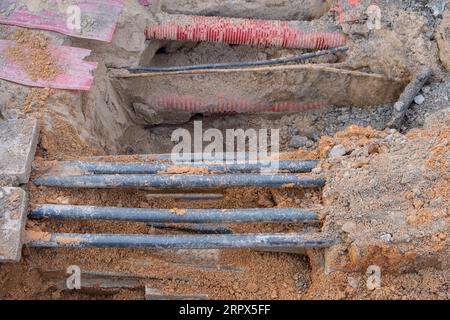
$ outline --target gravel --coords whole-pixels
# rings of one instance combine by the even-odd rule
[[[346,153],[346,148],[342,145],[338,145],[334,147],[333,147],[330,152],[329,155],[330,158],[336,158],[342,156],[344,156]]]

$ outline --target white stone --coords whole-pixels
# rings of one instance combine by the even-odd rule
[[[414,99],[414,102],[419,105],[423,104],[425,101],[425,97],[422,95],[421,94],[417,95]]]
[[[380,238],[382,241],[388,243],[392,241],[393,236],[390,234],[389,233],[382,235]]]
[[[333,147],[330,152],[329,155],[330,158],[334,158],[338,157],[343,156],[346,154],[346,148],[342,145],[338,145],[334,147]]]

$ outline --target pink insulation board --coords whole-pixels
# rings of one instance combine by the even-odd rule
[[[124,0],[70,0],[66,1],[56,0],[30,0],[26,1],[8,0],[0,0],[0,23],[5,24],[23,27],[47,30],[53,31],[75,37],[111,42],[115,29],[124,5]]]
[[[4,50],[10,46],[14,45],[14,41],[4,40],[0,40],[0,78],[20,84],[36,87],[46,87],[58,89],[81,90],[89,90],[93,81],[93,77],[91,73],[97,66],[96,62],[83,61],[85,57],[90,56],[91,50],[62,46],[50,45],[49,48],[61,67],[63,72],[54,79],[50,80],[39,79],[35,81],[29,76],[23,68],[19,66],[9,59],[5,58],[3,54]],[[24,55],[28,54],[24,51]]]

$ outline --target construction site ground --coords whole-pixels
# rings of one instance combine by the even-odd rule
[[[172,209],[175,215],[188,208],[308,208],[320,214],[321,223],[317,225],[273,224],[229,225],[232,229],[241,232],[296,232],[315,231],[341,238],[342,243],[324,251],[308,250],[305,255],[244,250],[55,249],[23,248],[21,263],[0,263],[0,299],[145,299],[145,286],[158,289],[166,295],[205,294],[211,299],[450,299],[450,6],[446,8],[446,1],[378,1],[383,13],[381,30],[368,32],[363,23],[341,24],[330,4],[311,6],[307,15],[296,6],[278,7],[268,0],[247,1],[241,11],[217,1],[162,1],[144,8],[138,1],[127,0],[111,44],[74,38],[55,33],[0,25],[0,39],[13,39],[36,50],[29,60],[16,58],[35,77],[50,77],[57,72],[45,51],[48,43],[69,45],[93,50],[88,60],[98,62],[91,90],[85,92],[27,87],[0,79],[0,120],[33,118],[39,120],[40,136],[29,183],[21,186],[28,192],[30,210],[41,204],[60,204]],[[135,162],[136,155],[170,153],[173,147],[170,134],[177,128],[193,129],[195,120],[202,121],[204,128],[280,129],[282,159],[320,159],[320,163],[310,175],[327,178],[325,188],[311,190],[288,186],[281,188],[228,188],[222,199],[195,201],[150,198],[145,189],[68,189],[36,186],[32,181],[61,160],[95,159],[108,162],[119,154],[123,162]],[[121,67],[143,65],[168,66],[271,59],[304,52],[300,50],[231,45],[218,43],[146,40],[142,30],[162,13],[167,14],[193,14],[288,20],[307,19],[318,25],[333,24],[348,37],[348,53],[317,58],[304,63],[306,69],[256,74],[206,74],[145,79],[119,78]],[[337,104],[288,114],[238,113],[223,114],[146,113],[140,104],[149,104],[148,97],[173,91],[204,95],[217,91],[218,84],[225,93],[239,88],[239,97],[257,92],[269,100],[295,100],[300,89],[302,97],[318,92],[335,96]],[[160,231],[144,223],[94,221],[28,220],[28,237],[52,231],[75,233],[172,234],[178,231]],[[67,266],[78,265],[83,270],[132,275],[137,279],[134,286],[112,289],[68,290],[64,286]],[[394,103],[413,76],[424,67],[430,68],[434,74],[419,93],[424,99],[412,103],[400,128],[388,128]],[[374,265],[381,268],[381,288],[368,290],[368,268]],[[334,83],[313,67],[324,66],[338,69]],[[358,72],[383,75],[383,80],[362,76]],[[7,55],[20,56],[20,48],[9,48]],[[10,181],[0,175],[0,186],[8,186]],[[359,85],[349,86],[353,76]],[[289,1],[304,4],[309,1]]]

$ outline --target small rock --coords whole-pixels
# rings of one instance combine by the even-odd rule
[[[343,226],[342,224],[341,230],[347,233],[352,233],[356,228],[356,224],[353,222],[346,222]]]
[[[389,233],[382,235],[380,238],[382,241],[388,243],[392,241],[393,236],[390,234]]]
[[[56,199],[57,200],[59,204],[63,204],[67,205],[70,204],[70,198],[68,197],[61,196]]]
[[[397,133],[397,130],[395,129],[389,129],[388,132],[389,134],[393,135]]]
[[[431,9],[433,16],[436,17],[441,16],[444,11],[446,6],[449,1],[447,0],[432,0],[430,1],[426,1],[429,2],[425,5],[430,9]]]
[[[381,149],[381,145],[377,143],[373,143],[369,145],[368,150],[368,154],[371,155],[377,153],[377,154],[380,153]]]
[[[362,149],[356,149],[352,151],[350,155],[353,157],[357,158],[362,156],[366,154],[366,150]],[[368,156],[368,153],[367,154]]]
[[[318,142],[320,139],[320,133],[316,130],[314,128],[313,132],[310,133],[309,138],[313,140],[314,142]]]
[[[430,202],[429,207],[432,208],[437,208],[441,206],[443,202],[444,201],[442,197],[439,197],[435,199]]]
[[[352,277],[349,277],[347,278],[349,286],[355,289],[359,288],[358,287],[358,280]]]
[[[424,35],[427,39],[431,39],[433,36],[433,32],[431,31],[427,31],[429,32],[425,32]]]
[[[446,240],[447,236],[445,233],[439,233],[437,236],[439,239],[443,241]]]
[[[338,116],[337,120],[341,122],[347,122],[349,119],[349,115],[347,114],[343,114],[339,116]]]
[[[330,158],[334,158],[338,157],[343,156],[346,154],[346,148],[342,145],[338,145],[334,147],[333,147],[330,152],[329,155]]]
[[[361,168],[368,165],[369,163],[369,159],[365,158],[364,158],[360,160],[355,162],[350,166],[355,169]]]
[[[310,148],[314,146],[314,142],[309,139],[309,138],[302,136],[293,136],[289,144],[289,147],[292,148]]]
[[[419,209],[423,208],[424,204],[422,200],[418,199],[414,199],[413,202],[413,206],[415,209]]]
[[[404,108],[404,103],[400,102],[396,102],[394,105],[394,109],[398,112],[401,112]]]
[[[323,169],[322,171],[322,168],[318,167],[313,169],[312,168],[312,173],[317,174],[317,175],[322,173]]]
[[[422,88],[422,92],[426,94],[430,93],[431,91],[431,90],[430,86],[425,86]]]
[[[420,94],[418,95],[414,98],[414,102],[419,105],[423,104],[425,100],[424,96]]]
[[[303,290],[307,289],[310,285],[310,280],[308,276],[304,274],[298,274],[295,280],[296,280],[297,287],[301,290]]]
[[[258,59],[261,60],[267,60],[268,58],[268,57],[267,53],[261,52],[260,51],[257,55]]]
[[[393,142],[394,138],[393,134],[390,134],[388,135],[383,139],[388,142]]]

